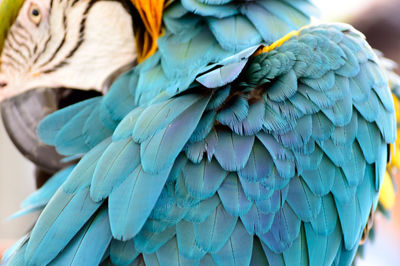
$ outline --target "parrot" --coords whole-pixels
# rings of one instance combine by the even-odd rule
[[[35,129],[40,140],[62,155],[65,165],[38,190],[24,201],[22,214],[34,211],[41,212],[33,228],[8,251],[3,261],[7,265],[351,265],[372,213],[377,209],[380,189],[391,185],[385,185],[385,171],[396,136],[395,106],[384,64],[368,44],[364,36],[350,25],[339,23],[308,24],[317,11],[309,0],[269,0],[247,1],[219,0],[129,1],[59,0],[3,0],[0,4],[0,45],[1,49],[0,96],[3,104],[41,89],[56,91],[63,88],[96,92],[93,96],[69,105],[45,117]]]

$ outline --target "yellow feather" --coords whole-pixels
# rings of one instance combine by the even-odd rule
[[[302,28],[299,30],[290,32],[280,39],[268,46],[266,46],[257,51],[254,55],[255,56],[259,55],[263,53],[269,52],[279,47],[284,43],[294,36],[298,36],[301,31],[304,28]]]
[[[138,12],[142,20],[144,26],[144,30],[142,32],[138,32],[135,36],[138,50],[138,63],[143,61],[155,53],[157,49],[157,42],[158,38],[162,35],[162,17],[165,4],[165,0],[155,0],[151,1],[145,0],[131,0],[132,4],[134,5]]]
[[[388,210],[392,209],[395,203],[395,192],[391,177],[390,176],[388,172],[386,170],[379,197],[379,202],[384,209]]]

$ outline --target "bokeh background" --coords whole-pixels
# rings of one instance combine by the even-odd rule
[[[366,35],[368,41],[373,47],[383,51],[385,55],[400,64],[400,0],[314,0],[314,2],[321,10],[320,16],[322,20],[347,22],[352,24]],[[36,215],[31,215],[13,220],[7,220],[8,217],[19,209],[19,205],[25,197],[34,191],[33,165],[23,158],[14,147],[7,135],[2,124],[0,124],[0,250],[2,243],[11,243],[26,233],[32,225]],[[371,265],[375,266],[384,265],[392,266],[400,265],[400,189],[390,219],[382,216],[376,217],[375,241],[366,243],[364,258],[357,261],[357,265],[364,266]],[[400,177],[396,177],[399,185]]]

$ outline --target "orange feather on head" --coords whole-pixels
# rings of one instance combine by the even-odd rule
[[[138,12],[140,16],[141,20],[141,27],[135,27],[135,35],[138,52],[138,62],[142,62],[149,57],[154,54],[157,49],[157,40],[162,34],[162,17],[165,4],[165,0],[130,0]]]

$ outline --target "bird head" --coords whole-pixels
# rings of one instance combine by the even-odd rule
[[[135,60],[137,56],[133,26],[133,17],[122,1],[80,0],[1,0],[0,8],[0,101],[23,93],[36,88],[76,88],[82,90],[94,90],[101,91],[105,81],[112,73]]]

